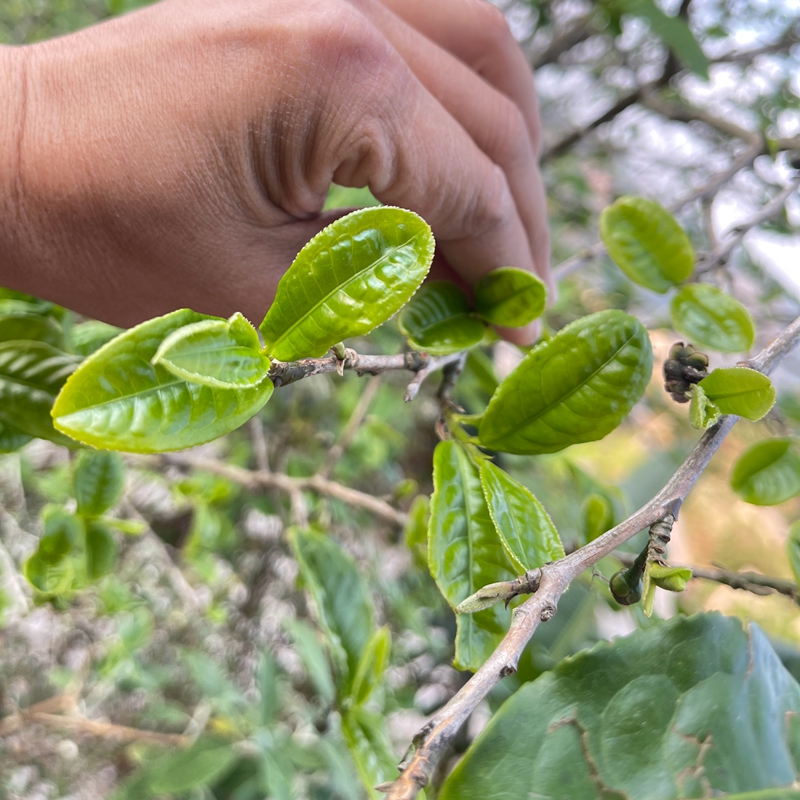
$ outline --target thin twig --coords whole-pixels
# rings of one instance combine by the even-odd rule
[[[466,356],[462,353],[457,353],[451,355],[439,357],[431,357],[429,365],[418,371],[416,375],[409,384],[404,398],[405,402],[410,402],[417,396],[421,387],[424,382],[433,372],[458,362]]]
[[[693,578],[705,579],[759,595],[766,595],[777,593],[785,595],[795,600],[800,596],[800,587],[794,582],[789,580],[752,572],[746,572],[742,573],[721,568],[678,565],[671,566],[683,566],[691,569]],[[636,557],[634,553],[618,552],[613,555],[626,566],[630,566]]]
[[[257,413],[249,420],[248,424],[257,467],[260,472],[269,473],[270,471],[268,452],[262,419]]]
[[[324,466],[320,469],[319,474],[326,478],[352,442],[360,427],[380,387],[381,375],[375,375],[367,383],[340,437],[328,452]]]
[[[739,417],[728,415],[705,433],[684,462],[655,497],[627,519],[588,544],[552,564],[543,565],[539,590],[514,611],[509,631],[491,656],[462,688],[417,734],[412,745],[414,751],[401,766],[401,775],[393,784],[383,787],[389,800],[413,800],[428,783],[437,763],[460,729],[480,702],[501,679],[516,671],[520,655],[540,623],[553,617],[562,594],[575,578],[639,532],[670,515],[676,516],[683,501]],[[768,374],[790,350],[800,342],[800,318],[798,318],[760,354],[748,363]]]

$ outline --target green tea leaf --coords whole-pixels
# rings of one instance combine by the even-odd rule
[[[327,656],[319,640],[317,632],[306,622],[296,619],[285,619],[283,625],[291,637],[293,645],[304,665],[309,679],[320,698],[326,703],[331,704],[335,698],[335,689]]]
[[[545,310],[547,291],[543,282],[530,272],[513,267],[503,267],[491,271],[477,282],[474,287],[475,306],[479,315],[489,322],[506,327],[522,327],[540,316]]]
[[[625,274],[635,283],[657,292],[663,293],[673,286],[683,281],[691,274],[694,263],[694,251],[686,234],[672,215],[657,203],[640,197],[624,196],[603,211],[600,218],[600,231],[601,237],[611,257]]]
[[[41,341],[57,347],[61,346],[63,337],[60,326],[52,317],[41,315],[20,313],[0,317],[0,341],[26,340]]]
[[[702,430],[715,424],[719,421],[721,414],[719,407],[709,400],[703,388],[698,384],[691,389],[691,395],[689,411],[690,424],[698,430]]]
[[[77,459],[74,476],[74,486],[78,512],[84,516],[95,517],[102,515],[116,504],[123,491],[125,479],[125,465],[117,454],[105,451],[84,451]]]
[[[555,452],[573,444],[601,439],[619,425],[644,392],[652,371],[652,350],[647,330],[633,317],[616,309],[590,315],[571,323],[550,339],[537,345],[502,383],[493,396],[481,421],[479,434],[482,445],[495,450],[520,454],[534,454]]]
[[[709,284],[697,283],[682,287],[671,300],[670,313],[673,327],[691,339],[695,345],[723,352],[739,352],[749,350],[753,345],[755,334],[754,324],[750,315],[746,308],[734,298]]]
[[[123,329],[95,320],[92,320],[76,325],[71,329],[69,337],[71,348],[74,352],[84,357],[89,355],[121,333]]]
[[[162,365],[175,375],[188,381],[219,388],[249,388],[260,384],[267,376],[271,360],[262,352],[256,329],[238,312],[228,320],[209,319],[181,327],[166,337],[157,350],[152,360],[153,365]]]
[[[332,641],[333,647],[344,655],[340,660],[340,678],[338,682],[344,696],[349,696],[361,657],[374,631],[374,615],[372,603],[364,579],[352,558],[330,537],[316,530],[294,528],[289,533],[289,540],[300,567],[300,571],[317,609],[317,617]]]
[[[482,487],[479,472],[464,446],[455,441],[443,441],[438,444],[434,452],[433,476],[434,488],[431,505],[431,517],[428,538],[430,571],[446,600],[454,608],[484,585],[516,578],[518,571],[506,553],[491,518]],[[508,628],[510,613],[499,604],[477,613],[457,616],[455,666],[460,669],[477,670],[493,651]]]
[[[368,797],[378,800],[384,796],[373,788],[397,777],[396,758],[386,735],[386,726],[384,717],[360,705],[349,710],[342,718],[342,733]]]
[[[623,797],[633,800],[675,800],[794,785],[799,754],[787,721],[800,713],[800,687],[780,662],[764,634],[753,624],[746,633],[738,620],[714,614],[675,618],[577,654],[514,693],[485,727],[443,785],[439,800],[496,800],[526,797],[584,800]]]
[[[56,596],[65,594],[71,590],[76,576],[75,561],[68,556],[57,561],[50,561],[37,552],[30,556],[23,566],[23,574],[30,584],[40,593],[49,596]]]
[[[417,215],[399,208],[381,207],[358,210],[337,220],[312,239],[300,252],[279,283],[274,302],[261,325],[266,352],[278,359],[288,361],[303,357],[320,357],[332,346],[346,338],[365,334],[387,320],[407,302],[422,282],[430,267],[434,250],[434,241],[429,226]]]
[[[70,440],[63,436],[54,429],[50,414],[51,408],[61,388],[80,360],[59,350],[44,342],[23,341],[0,342],[0,421],[19,432],[32,436],[51,440],[61,444],[71,444]]]
[[[683,592],[688,582],[692,577],[692,569],[684,567],[666,566],[658,564],[651,564],[649,568],[650,580],[658,587],[665,590],[673,592]]]
[[[447,281],[430,281],[422,286],[398,315],[398,326],[402,334],[406,336],[412,348],[438,355],[445,355],[474,347],[482,341],[486,329],[484,323],[470,314],[467,297],[459,287]]]
[[[564,553],[560,538],[552,521],[543,506],[529,490],[491,462],[485,460],[480,467],[481,482],[490,514],[498,535],[511,560],[522,573],[563,557]]]
[[[206,786],[222,777],[235,763],[239,757],[232,743],[216,739],[200,738],[189,749],[162,755],[148,767],[150,795],[169,795],[182,794],[198,787]]]
[[[0,453],[5,454],[15,452],[32,440],[32,437],[20,431],[0,420]]]
[[[584,536],[587,543],[595,539],[614,526],[614,510],[611,501],[601,494],[593,493],[586,498],[582,506]]]
[[[412,552],[414,559],[418,566],[427,567],[427,536],[430,513],[430,498],[425,495],[418,495],[413,501],[409,510],[404,530],[404,539],[406,544]]]
[[[93,581],[113,571],[117,563],[118,547],[112,530],[104,523],[98,520],[90,520],[86,523],[85,540],[85,553],[86,575],[89,580]]]
[[[800,584],[800,521],[796,521],[790,528],[789,534],[786,544],[786,549],[787,555],[794,577],[796,583]]]
[[[765,506],[779,504],[800,493],[800,458],[794,441],[787,437],[764,440],[748,448],[738,459],[733,468],[730,481],[732,489],[748,503]]]
[[[24,565],[23,572],[30,583],[40,592],[50,595],[60,595],[70,590],[76,575],[75,562],[83,558],[83,549],[84,528],[80,517],[57,506],[46,506],[42,514],[43,532],[36,550]]]
[[[774,404],[776,395],[775,390],[769,378],[760,372],[744,367],[716,368],[698,384],[710,401],[716,405],[722,414],[734,414],[755,421],[765,416]]]
[[[655,35],[659,36],[674,53],[685,68],[706,80],[709,80],[709,61],[686,21],[679,16],[669,16],[652,0],[619,0],[623,10],[647,21]]]
[[[376,631],[371,637],[360,659],[355,675],[351,691],[351,696],[355,705],[362,705],[368,701],[375,690],[381,685],[388,662],[391,649],[391,635],[388,627],[384,626]]]
[[[57,428],[77,440],[104,449],[138,452],[160,452],[182,449],[209,441],[236,428],[256,413],[272,395],[273,387],[269,380],[248,389],[224,389],[182,380],[161,365],[153,365],[151,361],[163,339],[182,327],[208,318],[186,308],[148,321],[127,331],[89,356],[67,382],[56,401],[52,413]]]

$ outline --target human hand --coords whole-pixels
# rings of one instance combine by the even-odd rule
[[[381,201],[415,210],[432,225],[441,255],[468,285],[494,267],[514,265],[548,277],[549,249],[544,194],[536,162],[539,126],[531,72],[498,11],[481,0],[222,0],[166,0],[160,4],[67,37],[3,53],[19,86],[8,132],[14,162],[0,186],[15,223],[0,266],[0,283],[45,297],[92,316],[126,326],[182,306],[225,316],[238,309],[257,322],[271,302],[279,279],[301,246],[333,217],[320,213],[330,183],[369,187]],[[513,331],[507,337],[526,344],[531,331]]]

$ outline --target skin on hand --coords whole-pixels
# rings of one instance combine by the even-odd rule
[[[0,259],[0,284],[48,298],[93,317],[126,326],[179,307],[225,316],[239,310],[258,323],[272,300],[279,279],[303,244],[337,214],[320,214],[330,182],[369,187],[382,202],[415,210],[432,225],[441,256],[468,286],[494,267],[512,265],[536,272],[549,283],[549,250],[544,193],[537,165],[539,119],[531,74],[499,11],[479,0],[182,0],[169,0],[70,36],[22,48],[0,48],[4,79],[0,91],[14,112],[0,130],[0,140],[11,157],[0,164],[0,203],[13,223],[0,242],[7,255]],[[517,343],[530,342],[531,330],[507,333]]]

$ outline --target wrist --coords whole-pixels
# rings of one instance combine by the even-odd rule
[[[22,245],[26,238],[22,168],[27,110],[27,48],[22,47],[0,46],[0,108],[4,109],[0,117],[0,286],[13,287],[21,281],[24,270]]]

